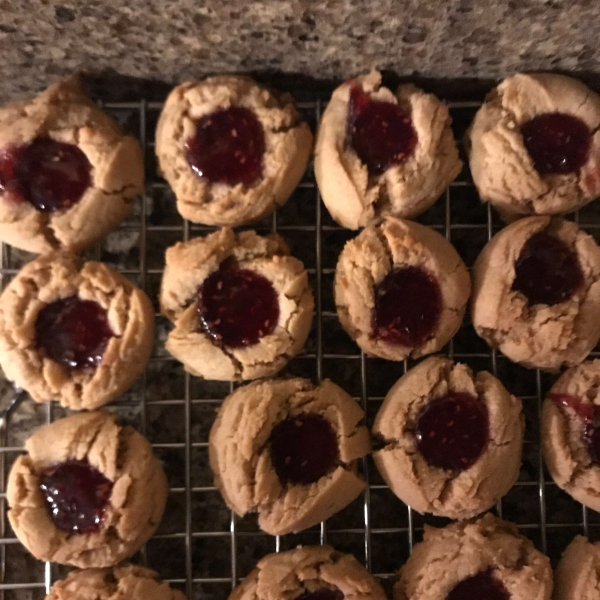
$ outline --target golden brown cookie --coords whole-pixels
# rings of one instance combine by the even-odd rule
[[[307,124],[301,121],[289,94],[280,94],[262,87],[248,77],[230,76],[216,76],[199,82],[191,81],[179,85],[168,96],[158,122],[156,134],[156,152],[160,170],[175,192],[178,210],[183,217],[197,223],[236,226],[253,221],[269,213],[287,201],[303,175],[312,149],[312,134]]]
[[[291,256],[282,238],[276,235],[261,237],[251,230],[236,234],[228,227],[208,235],[175,245],[167,250],[160,299],[162,313],[175,325],[166,342],[166,348],[192,374],[214,380],[248,380],[272,375],[280,370],[302,349],[309,333],[313,314],[314,300],[302,262]]]
[[[370,452],[369,432],[361,423],[365,415],[360,407],[344,390],[327,380],[316,386],[303,378],[266,380],[249,384],[236,390],[225,399],[211,430],[209,440],[210,465],[215,476],[215,484],[230,507],[241,516],[249,512],[258,512],[259,527],[268,533],[278,535],[300,531],[323,521],[346,506],[360,494],[367,484],[357,473],[357,460]]]
[[[438,351],[448,342],[460,327],[471,289],[470,277],[464,264],[453,246],[437,232],[423,225],[388,216],[380,225],[368,227],[355,238],[346,244],[338,260],[335,276],[335,303],[341,324],[353,340],[368,354],[396,361],[403,360],[409,356],[418,357]]]
[[[583,361],[600,339],[600,249],[592,238],[573,223],[559,218],[541,217],[528,217],[520,220],[504,228],[487,244],[477,259],[472,271],[473,291],[471,310],[472,322],[478,334],[493,348],[497,348],[511,360],[527,367],[555,371],[562,366],[573,366]]]
[[[8,518],[18,539],[37,559],[76,566],[81,568],[113,566],[135,553],[154,533],[162,517],[168,492],[166,477],[147,440],[131,427],[118,425],[113,415],[103,411],[79,413],[37,429],[25,444],[26,454],[17,458],[10,471],[7,488]]]
[[[553,600],[598,600],[600,596],[600,547],[598,543],[592,544],[584,536],[576,536],[565,550],[554,574],[554,585]]]
[[[481,199],[491,203],[507,221],[525,215],[553,215],[573,211],[600,195],[600,97],[581,82],[558,74],[533,74],[518,74],[505,80],[488,95],[466,136],[471,172]]]
[[[432,205],[461,171],[462,166],[453,136],[448,108],[434,96],[426,93],[412,85],[400,85],[395,93],[381,86],[381,74],[374,70],[369,74],[346,82],[335,90],[319,124],[315,148],[315,174],[321,196],[332,217],[343,227],[357,229],[377,222],[387,215],[409,218],[419,215]]]
[[[388,485],[399,498],[418,512],[459,519],[469,518],[491,508],[512,487],[519,475],[523,437],[525,424],[520,400],[510,394],[494,376],[484,371],[475,374],[466,366],[441,357],[430,357],[411,369],[390,389],[374,421],[373,434],[384,441],[383,448],[373,453],[375,464]]]
[[[42,253],[60,249],[78,250],[92,244],[114,228],[129,213],[133,197],[144,191],[144,168],[142,151],[136,139],[123,133],[116,123],[85,96],[76,78],[57,82],[33,99],[15,102],[0,109],[0,240],[31,252]]]
[[[53,584],[45,600],[120,600],[124,598],[131,600],[185,600],[184,594],[177,590],[170,588],[168,584],[161,581],[154,571],[135,565],[124,565],[118,567],[101,569],[95,568],[72,571],[64,580],[60,580]]]
[[[399,580],[394,587],[394,600],[445,600],[449,598],[503,598],[515,600],[550,600],[552,592],[552,572],[549,559],[538,551],[530,540],[519,534],[516,525],[501,520],[488,513],[476,521],[463,521],[438,529],[425,525],[424,541],[416,545],[411,556],[399,572]]]
[[[76,410],[97,408],[111,401],[129,387],[144,370],[152,349],[154,329],[154,310],[148,297],[128,280],[102,263],[86,262],[72,254],[64,252],[42,256],[25,265],[0,295],[0,362],[7,378],[24,388],[37,403],[56,399],[64,406]]]
[[[386,600],[385,594],[379,583],[352,555],[340,553],[329,546],[304,546],[289,551],[270,554],[261,559],[254,570],[233,591],[227,600],[272,600],[282,598],[302,598],[306,600]]]
[[[592,360],[567,370],[552,387],[543,404],[541,424],[541,441],[545,461],[549,471],[556,484],[578,501],[594,510],[600,510],[600,432],[597,427],[600,410],[600,360]]]

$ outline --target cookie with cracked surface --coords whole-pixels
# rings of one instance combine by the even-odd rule
[[[598,600],[600,596],[600,544],[589,542],[587,538],[582,536],[576,536],[563,553],[554,573],[554,585],[553,600]]]
[[[24,266],[0,295],[0,362],[7,378],[23,387],[37,403],[56,399],[63,406],[76,410],[97,408],[111,401],[128,388],[144,370],[152,349],[154,330],[154,310],[148,297],[128,280],[102,263],[83,260],[67,251],[39,257]]]
[[[102,411],[79,413],[37,429],[25,444],[26,454],[18,457],[12,466],[7,483],[8,517],[18,539],[37,559],[76,566],[81,568],[113,566],[136,552],[154,533],[163,515],[168,491],[166,476],[148,441],[131,427],[119,425],[112,414]]]
[[[415,358],[438,351],[450,340],[460,327],[471,289],[470,277],[464,264],[453,246],[441,235],[429,227],[393,217],[386,217],[380,225],[367,227],[355,238],[347,242],[338,260],[335,273],[334,288],[337,313],[343,327],[353,340],[368,354],[391,360],[401,361],[410,356]]]
[[[555,371],[564,366],[574,366],[584,360],[600,338],[600,249],[592,237],[578,228],[574,223],[555,217],[537,216],[522,219],[504,228],[486,245],[477,259],[472,270],[473,290],[471,309],[472,322],[478,334],[493,348],[498,348],[512,361],[527,367]]]
[[[374,422],[373,434],[383,440],[385,446],[373,453],[374,462],[385,481],[399,498],[418,512],[459,519],[469,518],[490,509],[515,483],[519,474],[525,423],[520,400],[508,392],[496,377],[485,371],[474,374],[468,366],[440,357],[430,357],[411,369],[397,381],[387,394]]]
[[[541,74],[518,74],[505,80],[489,94],[466,135],[465,143],[469,157],[471,173],[482,201],[491,203],[505,220],[510,221],[525,215],[554,215],[572,211],[585,205],[600,194],[600,97],[581,82],[566,76],[545,73]]]
[[[176,196],[177,208],[183,217],[197,223],[221,226],[235,226],[255,221],[286,202],[302,178],[312,149],[312,134],[307,124],[301,121],[290,94],[280,94],[262,87],[248,77],[232,76],[215,76],[199,82],[191,81],[179,85],[168,96],[158,122],[156,133],[156,152],[160,172],[170,184]]]
[[[600,509],[600,360],[590,360],[568,370],[557,380],[546,397],[542,408],[541,427],[541,442],[545,461],[549,471],[556,484],[578,501],[596,511]]]
[[[56,581],[52,586],[45,600],[88,600],[92,598],[96,600],[117,600],[124,598],[131,600],[185,600],[185,595],[178,590],[173,589],[166,583],[161,581],[155,571],[135,565],[124,565],[119,567],[109,568],[93,568],[73,571],[63,580]]]
[[[240,515],[257,511],[259,528],[273,535],[281,535],[306,529],[328,518],[345,507],[361,493],[367,483],[357,474],[357,460],[371,451],[368,429],[361,423],[365,416],[357,402],[338,386],[327,380],[316,386],[304,378],[261,380],[239,388],[226,398],[211,429],[209,440],[209,456],[217,487],[230,507]]]
[[[276,235],[262,237],[251,231],[235,233],[228,227],[217,232],[182,243],[178,243],[166,251],[166,265],[161,287],[160,302],[162,312],[175,326],[168,336],[166,348],[176,358],[181,361],[188,372],[212,380],[249,380],[273,375],[304,347],[312,321],[314,300],[302,262],[291,256],[282,238]]]
[[[322,198],[332,217],[343,227],[357,229],[377,222],[387,215],[409,218],[416,217],[432,205],[461,171],[462,165],[453,136],[448,108],[432,94],[428,94],[412,85],[400,85],[394,93],[381,85],[381,74],[374,70],[369,74],[346,82],[335,90],[320,122],[316,138],[314,166],[316,179]]]
[[[114,121],[85,96],[77,79],[71,78],[57,82],[33,99],[15,102],[0,109],[0,240],[30,252],[41,253],[65,249],[75,251],[88,246],[104,236],[126,217],[130,210],[133,198],[144,191],[144,168],[142,151],[136,139],[123,133]]]
[[[277,598],[301,598],[305,600],[360,600],[366,598],[373,600],[386,600],[385,593],[374,577],[351,555],[338,552],[328,545],[298,547],[293,550],[270,554],[262,558],[254,569],[230,595],[228,600],[271,600]]]
[[[424,541],[415,545],[411,556],[399,572],[399,580],[394,587],[394,600],[461,600],[467,598],[487,598],[495,600],[526,600],[534,598],[541,600],[550,600],[553,586],[550,560],[537,550],[531,541],[519,534],[516,525],[501,520],[488,513],[476,521],[461,521],[440,529],[425,525]]]

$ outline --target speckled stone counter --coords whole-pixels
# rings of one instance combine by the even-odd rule
[[[2,50],[0,100],[6,100],[41,88],[53,79],[76,70],[102,77],[103,82],[117,75],[172,83],[214,72],[278,72],[300,74],[318,80],[339,80],[377,66],[402,76],[418,74],[427,78],[473,78],[494,79],[519,70],[550,69],[584,73],[598,70],[600,4],[595,0],[446,0],[439,2],[428,0],[280,0],[230,0],[195,2],[191,0],[130,0],[121,3],[108,0],[74,0],[58,3],[46,0],[0,0],[0,46]],[[131,86],[131,82],[114,89],[123,95]]]

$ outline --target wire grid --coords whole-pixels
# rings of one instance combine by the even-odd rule
[[[207,436],[217,407],[235,385],[201,381],[187,374],[163,349],[166,327],[156,305],[158,329],[157,343],[146,372],[134,388],[109,408],[134,425],[150,439],[169,476],[170,492],[166,515],[158,531],[134,560],[155,569],[164,578],[187,593],[188,598],[223,600],[264,554],[306,544],[330,543],[339,550],[354,553],[389,590],[397,570],[421,538],[424,523],[444,525],[448,520],[421,516],[395,498],[379,476],[369,456],[360,467],[369,484],[362,497],[327,522],[300,534],[273,538],[259,531],[254,515],[240,518],[227,510],[214,487],[207,462]],[[303,353],[291,361],[283,375],[304,375],[318,381],[327,376],[351,393],[364,408],[369,426],[388,389],[414,362],[392,363],[364,356],[341,329],[333,306],[332,283],[336,260],[345,242],[355,234],[336,226],[322,205],[310,168],[291,201],[255,228],[261,233],[278,231],[289,242],[293,254],[304,260],[315,292],[316,312],[311,336]],[[445,349],[447,355],[478,370],[488,369],[498,376],[509,390],[522,398],[527,421],[522,470],[518,483],[496,507],[497,514],[518,524],[522,532],[554,560],[577,532],[599,538],[600,518],[564,494],[550,481],[543,468],[538,437],[540,408],[543,396],[555,378],[514,365],[479,339],[466,319],[460,331]],[[165,248],[178,240],[186,240],[210,229],[183,221],[175,212],[174,200],[165,182],[155,174],[153,132],[161,104],[143,101],[105,104],[104,108],[141,141],[148,163],[145,195],[131,217],[118,229],[116,248],[106,244],[91,251],[88,256],[108,262],[146,290],[156,304]],[[57,404],[36,405],[27,397],[0,419],[0,593],[3,599],[41,599],[54,581],[68,572],[64,567],[36,562],[17,541],[5,517],[5,490],[7,471],[32,429],[66,414]],[[418,220],[441,231],[457,248],[468,266],[500,225],[489,208],[480,204],[466,168],[440,200]],[[460,141],[479,104],[471,101],[449,103],[456,138]],[[29,257],[4,245],[1,256],[0,273],[4,286]],[[324,97],[297,104],[313,128],[320,118]],[[600,228],[600,215],[590,208],[571,216],[594,235]]]

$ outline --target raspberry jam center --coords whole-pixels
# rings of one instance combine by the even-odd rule
[[[583,283],[583,276],[577,255],[561,240],[542,231],[531,236],[524,246],[515,264],[515,278],[512,289],[525,295],[530,305],[543,304],[551,306],[570,299],[576,291]]]
[[[26,201],[42,212],[52,212],[69,208],[78,202],[91,184],[91,165],[85,154],[75,145],[56,141],[49,138],[37,138],[28,145],[0,150],[0,190],[5,191],[13,201]]]
[[[312,413],[303,413],[296,416],[287,417],[273,428],[270,437],[270,449],[272,464],[281,483],[304,484],[312,484],[335,469],[339,453],[337,437],[332,425],[322,416]]]
[[[38,349],[47,357],[71,370],[98,366],[101,362],[109,340],[114,334],[108,323],[106,311],[97,302],[79,299],[76,295],[52,302],[42,309],[38,315],[35,325],[36,341]]]
[[[299,596],[294,599],[297,600],[344,600],[344,595],[342,591],[336,588],[335,589],[327,588],[321,588],[311,592],[305,592]]]
[[[522,125],[521,130],[525,146],[534,163],[535,168],[541,175],[562,174],[574,173],[580,170],[588,160],[592,139],[591,132],[587,125],[577,117],[567,114],[556,112],[540,114],[536,116]]]
[[[373,337],[389,343],[412,347],[422,344],[434,331],[438,324],[442,307],[441,293],[436,278],[419,267],[410,266],[393,269],[375,288],[375,307],[372,320]]]
[[[458,583],[450,592],[447,596],[445,600],[510,600],[510,595],[502,582],[492,575],[491,570],[486,570],[465,579]]]
[[[418,415],[414,434],[418,450],[430,465],[446,470],[461,471],[469,468],[479,459],[489,440],[489,423],[487,407],[475,397],[467,393],[450,391],[447,395],[429,402]]]
[[[112,490],[113,483],[85,460],[72,460],[46,469],[39,477],[39,487],[45,498],[50,517],[58,529],[72,533],[93,533],[100,529]]]
[[[379,175],[393,165],[400,164],[407,160],[413,153],[417,144],[417,135],[409,115],[394,103],[373,100],[358,86],[351,87],[348,121],[348,128],[352,147],[362,162],[367,165],[368,170],[371,175]]]
[[[258,273],[248,269],[240,269],[234,266],[224,264],[204,281],[199,290],[198,311],[200,325],[216,340],[231,348],[238,348],[254,345],[263,337],[272,333],[277,325],[280,311],[278,297],[270,281]]]
[[[263,160],[266,146],[263,127],[253,112],[243,107],[233,106],[229,108],[217,111],[202,117],[196,123],[196,134],[186,141],[187,158],[190,165],[195,172],[212,183],[239,184],[250,185],[262,176]]]

